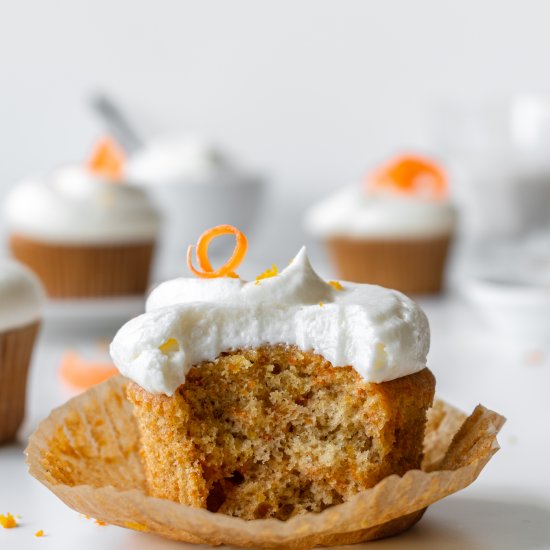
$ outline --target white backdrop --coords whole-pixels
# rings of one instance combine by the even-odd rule
[[[144,133],[190,131],[211,137],[247,163],[269,172],[275,191],[274,204],[295,195],[298,203],[359,176],[368,165],[397,148],[422,148],[429,146],[428,117],[432,103],[441,97],[478,98],[524,91],[549,91],[550,3],[546,1],[465,0],[451,3],[438,0],[274,0],[115,0],[0,0],[0,199],[12,182],[27,174],[48,169],[64,161],[83,158],[100,129],[86,102],[93,89],[105,89],[123,104]]]

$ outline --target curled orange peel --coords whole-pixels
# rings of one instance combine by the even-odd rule
[[[393,159],[369,175],[366,179],[366,190],[390,190],[405,195],[422,196],[438,200],[446,199],[448,192],[448,182],[446,174],[442,167],[430,159],[414,155],[402,155]]]
[[[238,277],[235,271],[242,262],[246,254],[248,246],[246,235],[232,225],[219,225],[205,231],[199,238],[196,247],[196,258],[201,271],[194,267],[193,262],[193,245],[189,246],[187,252],[187,260],[188,266],[192,273],[201,278]],[[227,262],[217,269],[213,268],[208,256],[208,246],[214,238],[232,233],[235,237],[235,246],[232,254]]]
[[[75,351],[69,350],[62,357],[59,370],[59,374],[63,381],[75,388],[82,389],[86,389],[95,385],[105,380],[118,373],[116,368],[112,362],[101,362],[87,361]]]
[[[88,169],[95,174],[106,177],[114,181],[121,181],[123,176],[123,171],[126,158],[124,152],[116,142],[111,137],[104,137],[97,142],[87,164]]]

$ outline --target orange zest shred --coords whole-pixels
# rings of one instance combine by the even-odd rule
[[[15,518],[12,514],[8,512],[4,515],[5,514],[0,514],[0,524],[3,528],[8,529],[17,527],[17,522]]]
[[[201,272],[194,267],[192,258],[194,246],[190,245],[187,251],[187,260],[188,266],[192,273],[201,278],[238,277],[235,271],[242,262],[246,254],[248,246],[246,235],[232,225],[220,225],[207,230],[200,236],[196,246],[196,256]],[[208,256],[208,248],[211,241],[218,236],[233,234],[236,240],[234,249],[232,255],[228,261],[219,268],[214,271]]]
[[[127,528],[135,530],[145,532],[150,530],[147,526],[137,522],[125,522],[124,524]]]
[[[88,169],[93,173],[107,177],[114,181],[121,181],[122,179],[124,166],[126,158],[124,152],[116,142],[111,137],[104,137],[97,142],[87,164]]]
[[[106,380],[119,372],[112,362],[99,362],[87,361],[76,352],[72,350],[68,350],[62,357],[59,372],[60,376],[64,382],[73,387],[79,389],[86,389]]]
[[[279,272],[277,266],[273,263],[271,267],[267,269],[255,278],[256,284],[258,284],[260,280],[261,280],[277,276]]]
[[[101,526],[106,526],[107,524],[107,523],[101,520],[97,519],[95,519],[94,522],[96,525]]]
[[[44,535],[44,531],[42,529],[38,530],[35,534],[35,537],[43,537]]]
[[[339,281],[333,280],[329,281],[328,280],[328,284],[334,288],[335,290],[339,291],[343,290],[343,286],[342,285]]]
[[[448,178],[442,167],[432,160],[415,155],[402,155],[393,159],[367,176],[365,183],[367,190],[390,190],[404,195],[421,196],[437,200],[444,200],[448,194]]]

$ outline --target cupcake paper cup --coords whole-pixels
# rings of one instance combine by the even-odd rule
[[[401,477],[395,475],[387,477],[372,488],[358,494],[347,502],[331,507],[320,513],[310,513],[294,517],[285,522],[273,519],[245,520],[148,496],[146,492],[146,481],[139,454],[139,431],[133,418],[131,405],[125,398],[126,379],[118,376],[80,395],[54,411],[37,429],[30,440],[26,452],[30,473],[73,509],[108,523],[181,541],[214,545],[227,544],[241,547],[298,549],[356,543],[397,534],[409,528],[420,519],[428,505],[471,484],[499,447],[496,436],[505,418],[479,405],[469,417],[440,401],[430,410],[425,440],[425,456],[422,470],[411,470]]]
[[[360,283],[368,283],[396,289],[407,294],[440,292],[443,286],[445,266],[451,242],[451,235],[413,239],[366,239],[339,237],[330,238],[327,243],[330,255],[340,278]]]
[[[144,294],[147,289],[154,250],[154,242],[113,245],[66,245],[46,243],[15,234],[10,236],[10,246],[13,256],[34,271],[42,281],[49,296],[55,298],[93,298],[109,296],[123,296]]]
[[[13,440],[16,436],[24,418],[26,397],[27,376],[34,344],[40,323],[36,322],[24,326],[0,332],[0,444]]]

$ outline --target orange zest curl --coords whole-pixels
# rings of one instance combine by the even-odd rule
[[[242,262],[246,254],[248,246],[246,235],[232,225],[220,225],[207,230],[200,236],[196,246],[196,258],[201,271],[194,267],[192,258],[194,246],[190,245],[187,251],[187,264],[192,273],[201,278],[238,277],[235,271]],[[228,261],[219,268],[214,271],[208,256],[208,248],[211,241],[218,236],[233,234],[236,240],[234,249],[232,255]]]
[[[125,154],[118,144],[111,137],[105,137],[98,141],[87,164],[88,169],[95,174],[106,177],[114,181],[118,182],[122,180],[125,161]]]
[[[367,176],[365,183],[367,191],[389,190],[404,195],[420,196],[436,200],[444,200],[448,194],[448,181],[444,170],[435,162],[426,158],[414,155],[403,155],[394,158],[384,165]]]

